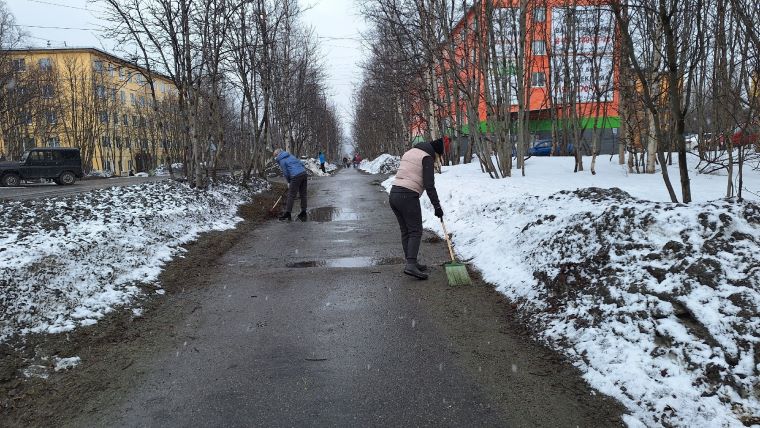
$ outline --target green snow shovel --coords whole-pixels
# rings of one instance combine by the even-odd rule
[[[451,259],[451,262],[444,264],[446,275],[450,286],[454,286],[471,285],[471,280],[469,276],[465,265],[456,261],[451,241],[444,222],[441,216],[441,222]]]

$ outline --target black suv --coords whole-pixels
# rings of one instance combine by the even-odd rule
[[[22,156],[20,162],[0,162],[0,185],[11,187],[19,186],[21,180],[42,179],[52,179],[56,184],[63,185],[72,184],[83,175],[80,152],[79,148],[36,148],[26,151]]]

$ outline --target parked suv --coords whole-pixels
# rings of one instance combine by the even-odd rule
[[[73,184],[77,179],[83,176],[80,151],[78,148],[36,148],[25,151],[19,162],[0,162],[0,185],[11,187],[18,186],[22,180],[41,179],[49,179],[60,185],[66,185]]]

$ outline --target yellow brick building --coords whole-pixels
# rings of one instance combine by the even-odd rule
[[[169,144],[167,130],[168,126],[160,127],[157,115],[177,111],[172,106],[179,92],[168,77],[147,70],[130,62],[95,48],[36,48],[3,51],[16,76],[4,95],[11,101],[11,106],[0,119],[0,154],[11,159],[17,158],[27,148],[45,146],[80,147],[86,171],[108,171],[118,175],[150,170],[163,162],[164,148]],[[158,105],[154,107],[151,86],[155,92]]]

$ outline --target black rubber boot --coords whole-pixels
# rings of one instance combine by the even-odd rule
[[[418,268],[416,263],[408,263],[405,267],[403,272],[408,275],[413,276],[419,279],[424,280],[428,279],[428,274],[422,271]]]
[[[291,216],[290,212],[285,212],[277,219],[280,221],[291,221]]]
[[[306,211],[302,211],[298,214],[297,218],[298,220],[303,222],[307,221],[307,215]]]
[[[428,266],[420,263],[416,263],[416,265],[417,269],[423,272],[427,272],[428,270]]]

